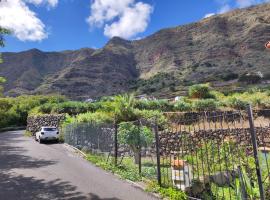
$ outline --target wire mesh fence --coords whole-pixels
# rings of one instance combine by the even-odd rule
[[[65,142],[79,149],[82,149],[86,151],[92,152],[111,153],[114,149],[114,139],[115,127],[111,124],[103,124],[102,126],[94,123],[73,123],[68,125],[67,125],[64,130],[64,138]]]
[[[176,120],[165,129],[161,130],[159,136],[160,141],[161,169],[161,184],[165,186],[173,186],[186,191],[190,196],[205,199],[261,199],[260,186],[264,186],[265,199],[270,199],[269,192],[269,140],[270,131],[269,124],[269,119],[262,118],[256,120],[254,131],[258,134],[255,142],[259,145],[259,149],[254,149],[251,132],[248,113],[244,112],[233,112],[225,113],[209,112],[202,115],[194,115],[187,120],[186,119]],[[263,182],[258,181],[259,175],[256,167],[260,167]],[[256,158],[253,151],[259,151],[258,158],[259,163],[256,163]]]
[[[200,199],[220,199],[224,200],[239,199],[270,199],[270,123],[269,116],[262,111],[256,111],[254,117],[247,112],[233,111],[228,112],[176,113],[167,113],[167,123],[161,124],[153,119],[142,119],[131,122],[125,122],[117,125],[113,124],[97,125],[93,123],[81,123],[68,125],[65,129],[65,141],[70,144],[79,148],[95,153],[101,153],[107,156],[107,160],[112,160],[119,166],[133,169],[146,178],[157,180],[164,187],[174,187],[185,191],[189,196]]]
[[[120,155],[119,162],[118,164],[122,165],[126,167],[134,167],[135,169],[140,175],[149,179],[156,179],[157,171],[156,155],[155,146],[155,138],[152,129],[153,126],[151,120],[140,119],[135,121],[129,122],[125,122],[118,124],[118,144],[120,148],[125,147],[126,152]]]

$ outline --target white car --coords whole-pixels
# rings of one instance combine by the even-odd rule
[[[54,140],[58,142],[59,140],[59,132],[57,128],[55,127],[41,127],[40,131],[38,132],[36,132],[35,136],[35,140],[38,141],[40,142],[38,143],[42,143],[44,141],[49,141]]]

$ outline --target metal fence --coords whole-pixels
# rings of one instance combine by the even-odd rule
[[[160,184],[167,186],[173,186],[186,191],[190,196],[205,199],[270,199],[269,192],[269,158],[268,158],[270,130],[269,123],[269,119],[261,118],[254,122],[251,108],[246,112],[237,112],[221,113],[213,112],[202,115],[195,115],[187,120],[183,119],[174,121],[169,127],[160,131],[159,136],[161,164],[161,177]]]
[[[203,199],[242,200],[247,199],[270,199],[270,121],[268,117],[258,116],[254,119],[250,106],[247,111],[191,113],[180,114],[176,113],[167,114],[168,119],[168,123],[162,124],[157,123],[158,120],[143,119],[133,122],[129,122],[141,131],[147,128],[153,132],[152,143],[146,147],[142,146],[139,156],[141,158],[137,164],[139,173],[148,178],[157,180],[160,185],[164,187],[174,187],[183,190],[190,196],[194,198]],[[72,124],[66,127],[65,132],[65,138],[66,142],[74,146],[96,153],[104,153],[108,158],[112,158],[115,164],[131,167],[130,163],[136,155],[130,146],[122,144],[119,138],[119,125],[112,124],[99,126],[91,123],[84,124]]]
[[[114,148],[114,138],[115,128],[112,124],[108,124],[98,125],[94,123],[74,123],[66,126],[64,130],[64,138],[65,142],[79,149],[82,149],[86,151],[97,152],[105,152],[110,153]]]

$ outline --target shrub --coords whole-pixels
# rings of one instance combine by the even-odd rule
[[[130,122],[122,122],[119,126],[118,132],[119,142],[122,144],[128,144],[134,153],[135,159],[135,163],[138,164],[139,164],[140,160],[138,159],[141,159],[139,154],[140,154],[142,146],[143,147],[147,147],[153,143],[154,136],[152,132],[148,127],[144,126],[137,126]]]
[[[236,97],[231,97],[227,100],[227,104],[230,108],[231,107],[235,109],[241,110],[245,110],[250,102],[241,99]]]
[[[135,108],[142,110],[155,110],[164,111],[164,112],[173,110],[173,104],[171,103],[167,100],[137,100],[135,104]]]
[[[53,104],[51,112],[54,113],[59,113],[59,114],[63,113],[67,113],[71,115],[75,115],[81,113],[86,113],[88,111],[88,107],[87,103],[77,102],[67,101],[69,102],[64,102],[60,104]]]
[[[130,95],[126,94],[124,95],[120,95],[115,97],[114,100],[111,105],[111,109],[115,115],[117,122],[128,121],[132,121],[137,119],[135,112],[135,106],[136,100],[134,97],[134,95]]]
[[[183,112],[187,112],[192,110],[192,104],[184,101],[182,100],[178,101],[174,104],[174,110],[177,111]]]
[[[100,102],[94,103],[86,103],[74,101],[65,101],[67,102],[57,103],[53,103],[49,102],[34,108],[30,113],[33,114],[63,114],[76,115],[82,113],[90,112],[94,112],[101,108],[101,104],[102,105]]]
[[[263,109],[270,109],[270,98],[266,98],[268,99],[263,99],[260,103],[260,108]]]
[[[163,113],[157,110],[138,110],[138,108],[135,112],[135,113],[138,118],[143,120],[144,119],[148,119],[146,120],[152,121],[157,120],[157,123],[161,126],[166,124],[167,120],[165,116],[164,117]]]
[[[54,103],[61,102],[65,100],[65,98],[61,96],[43,96],[39,95],[35,96],[31,96],[23,95],[25,96],[21,96],[14,98],[0,98],[0,125],[1,127],[12,126],[22,126],[26,125],[26,121],[30,111],[31,110],[43,104],[49,103]],[[37,108],[35,111],[37,112]]]
[[[3,92],[4,88],[3,88],[2,84],[6,82],[6,79],[4,77],[0,77],[0,97],[3,96]],[[1,59],[0,62],[1,64]]]
[[[212,99],[203,99],[201,100],[197,100],[193,102],[193,109],[197,111],[210,111],[217,110],[218,106],[219,106],[216,100]]]
[[[206,99],[207,98],[213,98],[215,97],[211,94],[211,90],[208,84],[196,84],[198,85],[194,85],[190,87],[189,88],[189,97],[192,98]]]
[[[93,123],[100,124],[112,123],[114,120],[114,118],[112,114],[110,113],[100,112],[97,112],[93,113],[86,113],[80,114],[75,117],[72,117],[69,115],[68,114],[64,123],[66,126],[66,124],[75,123],[85,123],[89,122]]]
[[[171,200],[187,200],[188,198],[188,196],[182,191],[174,188],[168,187],[170,188],[165,188],[161,187],[155,182],[152,181],[148,183],[146,190],[147,192],[151,192],[158,193],[164,198]]]

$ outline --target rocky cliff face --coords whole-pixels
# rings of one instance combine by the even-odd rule
[[[102,49],[82,49],[75,51],[51,52],[43,52],[36,49],[17,53],[2,53],[4,63],[0,64],[0,76],[5,76],[8,80],[5,89],[7,95],[14,95],[36,93],[60,93],[76,99],[94,98],[104,95],[111,95],[125,92],[130,90],[130,84],[139,79],[150,79],[161,73],[169,74],[175,78],[175,85],[183,85],[187,82],[222,82],[227,75],[239,75],[251,72],[260,72],[264,75],[269,75],[270,52],[264,49],[264,43],[270,39],[270,4],[265,4],[240,10],[236,10],[223,15],[219,15],[204,19],[196,23],[162,30],[146,38],[136,41],[127,41],[120,38],[113,38]]]

